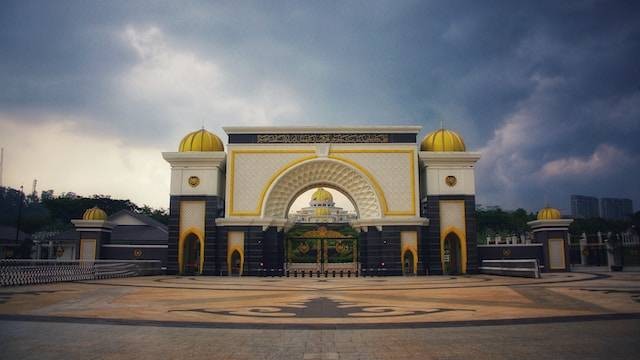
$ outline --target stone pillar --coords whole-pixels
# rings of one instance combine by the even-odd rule
[[[588,255],[587,238],[585,233],[582,233],[582,234],[579,241],[580,245],[581,265],[586,266],[588,261]]]
[[[429,229],[425,231],[427,247],[427,265],[431,274],[443,274],[442,244],[449,231],[453,231],[464,246],[460,246],[466,252],[461,257],[466,260],[462,271],[472,273],[477,271],[477,228],[475,216],[475,164],[480,157],[479,153],[462,151],[446,152],[420,151],[419,156],[421,170],[424,175],[420,197],[427,199],[424,214],[429,220]],[[447,208],[450,213],[445,214],[441,213],[443,208]],[[463,204],[460,206],[451,206],[456,203]]]
[[[620,238],[619,234],[608,233],[607,236],[608,238],[606,242],[608,264],[611,271],[621,271],[623,267],[623,244]]]
[[[179,274],[181,270],[180,265],[185,260],[180,258],[184,250],[184,242],[191,236],[195,236],[204,244],[203,251],[200,255],[204,260],[199,272],[200,274],[219,275],[222,268],[226,268],[226,264],[217,264],[221,257],[218,242],[227,240],[218,237],[226,234],[218,231],[216,220],[224,216],[225,170],[226,153],[222,151],[187,151],[185,152],[166,152],[162,153],[163,158],[171,165],[170,208],[168,232],[167,274]]]
[[[573,219],[544,219],[531,221],[527,223],[531,228],[535,238],[535,242],[543,244],[544,272],[563,271],[569,271],[570,267],[568,241],[568,232],[569,226],[573,221]]]
[[[76,258],[80,260],[92,260],[101,259],[101,246],[110,242],[112,229],[116,225],[106,220],[72,220],[77,232],[80,234],[80,238],[76,244]]]

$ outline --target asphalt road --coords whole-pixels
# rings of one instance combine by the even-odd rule
[[[335,330],[287,330],[229,329],[93,324],[26,321],[0,321],[0,358],[5,359],[273,359],[472,359],[638,359],[640,352],[640,319],[625,320],[604,320],[512,325],[427,328]]]

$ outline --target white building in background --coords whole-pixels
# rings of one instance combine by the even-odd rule
[[[332,194],[320,186],[314,193],[313,193],[308,207],[304,207],[296,212],[289,215],[290,220],[297,223],[346,223],[357,218],[356,214],[335,206]]]

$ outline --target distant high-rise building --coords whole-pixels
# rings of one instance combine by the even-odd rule
[[[571,213],[573,218],[581,218],[586,219],[591,218],[595,218],[600,216],[599,209],[599,203],[597,198],[595,197],[579,195],[571,195],[570,199],[571,203]]]
[[[614,219],[619,220],[628,217],[633,214],[633,205],[631,199],[619,198],[602,198],[600,202],[601,204],[601,217],[608,219]]]

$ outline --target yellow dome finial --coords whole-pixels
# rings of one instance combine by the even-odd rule
[[[561,219],[561,214],[559,210],[555,208],[551,207],[547,205],[538,212],[537,217],[538,220],[552,220]]]
[[[83,215],[83,220],[103,220],[101,221],[107,220],[107,216],[106,212],[96,206],[93,206],[95,207],[86,210]]]
[[[202,129],[191,132],[184,137],[180,143],[179,148],[179,152],[203,152],[224,151],[224,145],[218,136],[206,130],[203,125]]]
[[[462,152],[466,151],[466,147],[464,141],[460,135],[453,131],[441,127],[441,128],[428,134],[423,140],[421,144],[421,151],[444,152]],[[443,122],[442,120],[441,126],[443,126]]]

